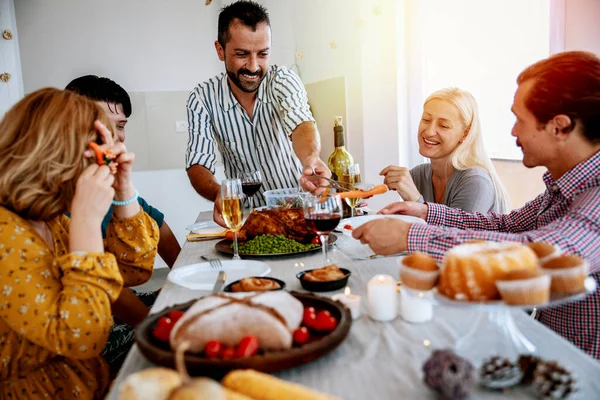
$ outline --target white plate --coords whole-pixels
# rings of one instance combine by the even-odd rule
[[[381,214],[374,214],[368,215],[358,216],[341,220],[337,228],[341,231],[345,225],[351,225],[354,229],[367,222],[379,219],[388,218],[402,220],[406,222],[411,223],[427,224],[427,222],[423,219],[411,216],[391,214],[387,215]]]
[[[194,290],[212,290],[218,275],[219,269],[212,269],[208,261],[203,263],[191,264],[174,269],[168,274],[167,279],[173,283],[186,288]],[[272,270],[266,263],[258,261],[242,260],[221,260],[222,266],[221,270],[223,270],[227,273],[226,278],[226,284],[244,278],[254,276],[265,276]]]

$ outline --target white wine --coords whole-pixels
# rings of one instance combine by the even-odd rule
[[[340,179],[340,182],[346,182],[350,184],[360,183],[360,174],[353,173],[349,173],[345,172],[347,173],[342,174]],[[358,205],[361,198],[356,197],[358,198],[346,198],[344,199],[346,203],[349,207],[354,208]]]
[[[229,229],[239,229],[242,225],[243,216],[242,201],[241,197],[237,197],[235,198],[230,198],[222,199],[222,215],[226,224]]]

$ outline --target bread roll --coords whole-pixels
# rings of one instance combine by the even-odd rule
[[[167,400],[172,390],[181,385],[182,381],[180,376],[176,371],[166,368],[152,368],[140,371],[129,376],[122,382],[119,388],[119,398],[125,400]]]

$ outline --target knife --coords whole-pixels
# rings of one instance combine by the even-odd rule
[[[212,294],[216,294],[216,293],[220,292],[226,280],[226,272],[221,270],[222,271],[219,271],[217,279],[212,290]]]

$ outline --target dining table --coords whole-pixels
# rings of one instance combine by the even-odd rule
[[[398,257],[371,257],[360,242],[349,235],[337,232],[337,241],[332,245],[328,254],[329,262],[352,271],[348,284],[352,294],[361,295],[360,316],[353,320],[347,337],[337,348],[310,363],[275,373],[276,377],[301,384],[315,390],[348,400],[437,399],[436,393],[423,382],[423,365],[435,349],[453,349],[458,341],[467,335],[470,329],[482,316],[482,311],[474,307],[467,308],[435,304],[432,320],[422,323],[408,323],[399,314],[395,319],[385,322],[375,321],[369,317],[367,307],[367,283],[375,275],[386,274],[398,279]],[[536,320],[523,310],[515,309],[512,313],[516,326],[536,348],[537,355],[546,361],[555,360],[572,371],[578,382],[578,398],[585,399],[600,398],[600,363]],[[289,256],[267,256],[257,259],[266,263],[271,269],[268,276],[277,278],[286,282],[286,290],[304,292],[296,275],[301,271],[324,266],[325,261],[321,251]],[[156,313],[168,307],[209,295],[210,291],[191,290],[166,280],[150,313]],[[194,241],[187,240],[172,269],[202,262],[201,256],[231,259],[231,255],[220,253],[215,249],[216,240]],[[156,366],[146,358],[135,344],[130,351],[106,398],[117,400],[119,386],[130,374]],[[495,399],[537,399],[531,386],[520,385],[504,391],[492,391],[477,385],[472,390],[470,398]],[[198,214],[197,222],[212,221],[212,211]],[[343,290],[316,294],[330,298]],[[475,337],[471,346],[487,346]]]

